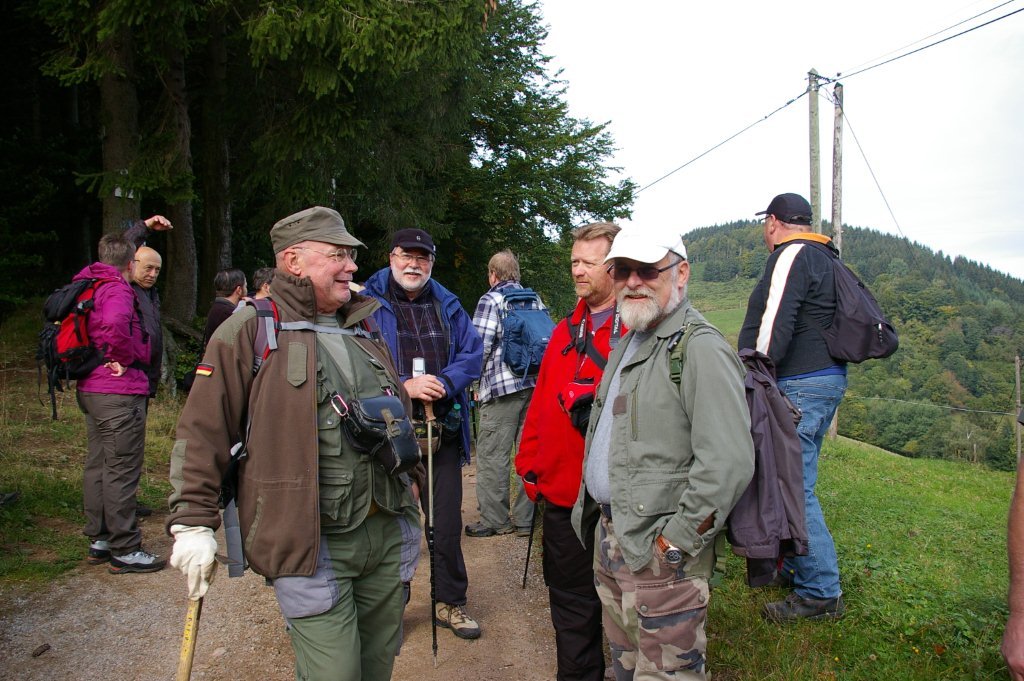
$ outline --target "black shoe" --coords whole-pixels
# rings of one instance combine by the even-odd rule
[[[136,573],[146,573],[160,571],[165,567],[166,561],[153,554],[148,553],[140,548],[133,552],[119,556],[111,556],[108,571],[113,574]]]
[[[477,522],[472,525],[465,526],[465,534],[470,537],[490,537],[498,535],[502,535],[511,533],[515,530],[509,526],[496,529],[488,527],[481,522]]]
[[[150,517],[153,513],[153,509],[152,509],[139,502],[138,501],[137,506],[135,513],[137,517]]]
[[[762,616],[767,620],[778,623],[792,622],[803,619],[810,620],[835,620],[841,618],[845,612],[845,605],[841,596],[830,599],[814,599],[801,597],[792,592],[782,601],[767,603],[762,610]]]

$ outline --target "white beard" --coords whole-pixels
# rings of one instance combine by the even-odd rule
[[[431,275],[425,273],[419,267],[411,266],[407,266],[403,268],[393,267],[392,270],[393,277],[398,284],[406,291],[413,293],[422,289],[431,280]],[[401,274],[410,273],[420,274],[422,278],[419,285],[413,286],[407,285],[403,280]]]
[[[674,270],[671,279],[671,291],[669,299],[664,307],[658,305],[654,292],[649,288],[644,286],[632,291],[624,287],[616,296],[622,321],[628,328],[640,331],[647,331],[678,308],[685,296],[685,289],[681,292],[677,286],[678,276],[678,270]],[[643,295],[643,299],[626,297]]]

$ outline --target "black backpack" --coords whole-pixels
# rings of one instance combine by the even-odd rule
[[[893,354],[898,348],[899,342],[896,330],[884,314],[872,293],[842,261],[834,250],[812,241],[811,245],[832,256],[836,298],[836,308],[832,325],[826,329],[818,327],[833,358],[846,362],[859,363],[869,359],[885,358]]]

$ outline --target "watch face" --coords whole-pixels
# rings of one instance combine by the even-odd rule
[[[673,565],[678,564],[682,561],[682,553],[680,549],[674,548],[669,548],[665,553],[665,561],[669,564]]]

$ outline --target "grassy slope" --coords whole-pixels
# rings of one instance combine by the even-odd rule
[[[708,624],[710,665],[715,679],[978,679],[1005,678],[997,646],[1006,612],[1005,518],[1013,476],[956,462],[905,459],[859,443],[841,440],[825,445],[818,490],[838,547],[848,614],[843,621],[779,627],[762,622],[758,613],[763,602],[783,597],[778,589],[752,590],[745,587],[742,560],[731,555],[724,584],[713,592]],[[31,580],[43,583],[81,560],[83,553],[80,479],[85,437],[84,425],[70,394],[64,396],[59,421],[50,421],[48,406],[38,402],[32,348],[38,325],[36,312],[24,312],[0,327],[0,491],[20,490],[22,497],[15,505],[0,509],[0,582]],[[169,487],[165,476],[179,402],[163,395],[152,404],[148,427],[146,464],[142,482],[142,499],[151,505],[164,504]],[[695,283],[690,289],[696,305],[735,340],[749,285]]]

